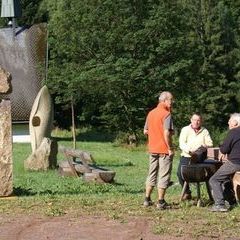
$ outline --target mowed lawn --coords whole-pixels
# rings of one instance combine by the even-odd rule
[[[61,177],[58,173],[57,169],[44,172],[33,172],[24,170],[24,161],[31,152],[30,144],[14,143],[13,148],[14,174],[14,197],[0,199],[0,213],[9,214],[38,214],[52,216],[58,216],[68,214],[73,214],[77,216],[84,214],[91,215],[99,215],[118,220],[123,222],[130,217],[144,217],[153,223],[152,231],[156,234],[164,234],[179,237],[189,236],[193,238],[220,239],[237,239],[240,235],[240,207],[236,207],[231,211],[227,213],[212,213],[208,211],[209,205],[208,198],[204,184],[201,185],[201,190],[203,202],[203,207],[197,207],[195,200],[188,202],[179,202],[181,188],[177,183],[176,170],[179,159],[179,154],[177,151],[174,161],[172,176],[172,180],[176,183],[167,190],[166,201],[172,205],[172,209],[163,211],[157,210],[155,206],[148,208],[142,206],[144,195],[145,181],[148,169],[148,155],[145,146],[142,145],[138,147],[132,148],[125,146],[121,146],[106,139],[102,136],[96,140],[84,138],[77,141],[77,149],[87,151],[92,154],[98,165],[116,172],[115,180],[113,184],[106,184],[86,183],[81,178],[67,177]],[[70,138],[59,138],[58,144],[67,147],[72,148],[72,142]],[[65,156],[58,152],[58,162],[63,161]],[[196,196],[196,187],[192,184],[193,196]],[[152,199],[156,202],[157,196],[155,189]]]

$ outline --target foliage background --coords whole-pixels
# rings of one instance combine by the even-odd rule
[[[227,119],[230,113],[239,111],[239,83],[240,71],[239,26],[240,0],[224,0],[128,0],[117,1],[105,0],[21,0],[23,16],[18,21],[19,25],[47,22],[49,33],[48,42],[49,46],[48,77],[45,81],[51,92],[55,101],[56,117],[56,125],[67,129],[71,124],[70,101],[74,101],[76,122],[78,126],[98,127],[120,134],[135,135],[139,136],[144,123],[147,112],[156,106],[158,93],[163,90],[170,90],[175,96],[174,114],[175,125],[177,130],[188,123],[190,114],[195,111],[200,111],[204,116],[206,126],[211,130],[222,131],[227,126]],[[1,19],[2,26],[6,25],[6,19]]]

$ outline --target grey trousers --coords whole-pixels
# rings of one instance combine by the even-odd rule
[[[232,177],[233,176],[235,172],[240,170],[240,164],[235,164],[229,161],[227,161],[227,162],[223,164],[211,178],[210,177],[209,183],[212,190],[213,198],[216,205],[224,205],[226,200],[224,196],[224,187],[225,183],[231,181]],[[231,189],[225,189],[226,193],[227,192]]]

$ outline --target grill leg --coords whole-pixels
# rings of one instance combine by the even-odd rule
[[[187,186],[188,183],[185,181],[184,182],[183,188],[181,194],[180,201],[182,201],[182,199],[186,190]]]
[[[201,183],[197,182],[197,207],[200,207],[201,205],[201,197],[200,188],[200,184]]]
[[[210,186],[208,181],[206,181],[206,186],[208,194],[210,200],[213,201],[213,199]]]

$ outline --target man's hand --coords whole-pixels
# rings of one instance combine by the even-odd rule
[[[228,159],[227,158],[226,154],[224,154],[220,153],[219,156],[218,160],[221,161]]]
[[[192,157],[196,155],[197,154],[193,151],[189,151],[189,155]]]
[[[174,154],[174,150],[173,149],[169,149],[168,152],[169,156],[173,156]]]
[[[194,151],[190,151],[189,154],[191,156],[191,160],[194,162],[196,162],[197,158],[197,156],[195,152]]]

